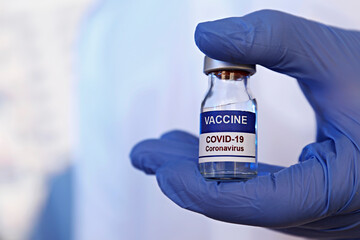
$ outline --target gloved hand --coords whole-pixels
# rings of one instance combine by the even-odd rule
[[[298,163],[288,168],[283,168],[260,164],[259,170],[269,173],[244,182],[206,182],[198,170],[198,138],[183,132],[178,131],[167,133],[157,140],[146,140],[135,146],[131,154],[132,163],[137,168],[149,174],[156,174],[159,186],[170,199],[183,208],[200,213],[217,220],[234,223],[265,227],[300,236],[331,239],[338,238],[360,238],[360,76],[360,38],[360,32],[340,29],[279,12],[266,10],[239,17],[198,24],[195,34],[195,41],[200,50],[211,58],[232,62],[259,64],[277,72],[283,73],[296,78],[301,88],[316,114],[317,126],[317,140],[303,149]]]

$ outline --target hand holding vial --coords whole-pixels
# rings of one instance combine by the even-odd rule
[[[360,83],[358,75],[360,74],[360,32],[332,27],[277,11],[264,10],[241,17],[223,19],[199,24],[195,33],[196,44],[205,55],[213,59],[233,63],[259,64],[274,71],[296,78],[303,92],[316,114],[317,128],[317,137],[315,142],[304,147],[297,164],[284,168],[259,163],[259,171],[269,173],[246,181],[236,182],[224,182],[206,181],[199,171],[198,161],[199,151],[198,138],[181,131],[175,131],[164,134],[160,139],[143,141],[133,148],[131,155],[133,166],[149,174],[156,174],[158,183],[164,194],[181,207],[221,221],[271,228],[286,233],[305,237],[333,239],[337,238],[360,238],[359,218],[360,214],[360,144]]]

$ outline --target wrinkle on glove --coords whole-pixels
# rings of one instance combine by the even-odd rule
[[[258,165],[262,174],[245,182],[207,182],[201,175],[198,168],[198,138],[181,131],[175,131],[164,134],[160,139],[146,140],[135,146],[131,154],[132,163],[137,168],[149,174],[155,174],[159,185],[164,194],[181,207],[221,221],[272,228],[285,233],[311,238],[336,239],[360,238],[360,165],[360,78],[360,33],[329,26],[277,11],[263,10],[241,17],[229,18],[198,24],[195,34],[195,41],[200,50],[208,56],[215,59],[237,63],[258,64],[280,73],[286,74],[297,79],[300,87],[315,112],[317,124],[317,141],[306,146],[300,155],[298,164],[285,168],[262,164]]]

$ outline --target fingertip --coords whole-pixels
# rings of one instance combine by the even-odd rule
[[[143,140],[134,145],[130,152],[130,158],[136,157],[147,149],[149,145],[152,145],[152,142],[157,141],[156,139],[145,139],[147,140]]]
[[[202,44],[203,34],[206,23],[207,22],[203,22],[198,24],[197,25],[195,29],[194,37],[195,43],[200,50],[202,50]]]
[[[203,53],[211,58],[224,61],[233,62],[243,62],[244,57],[247,55],[247,45],[253,41],[254,32],[254,28],[252,24],[243,20],[242,17],[233,17],[213,21],[205,22],[198,24],[195,31],[195,42],[198,47]]]
[[[156,177],[160,188],[165,195],[174,202],[181,207],[187,209],[198,212],[200,210],[196,207],[198,202],[203,200],[198,196],[201,196],[198,191],[202,191],[205,187],[202,185],[207,183],[206,182],[200,173],[197,164],[193,162],[187,161],[179,161],[175,162],[169,162],[165,164],[156,172]]]
[[[134,167],[147,173],[151,173],[153,172],[148,172],[144,166],[145,159],[146,157],[149,153],[150,152],[149,149],[154,149],[154,148],[156,145],[157,140],[155,139],[147,139],[138,143],[134,146],[130,152],[129,157],[130,155],[131,162]]]
[[[180,130],[173,130],[163,134],[160,138],[160,139],[174,141],[180,141],[185,143],[194,144],[198,144],[198,138],[195,136],[187,132]]]
[[[190,161],[169,161],[160,168],[157,172],[157,178],[159,182],[160,187],[164,186],[166,190],[172,190],[176,191],[177,187],[181,184],[187,183],[190,184],[196,182],[192,180],[199,178],[197,177],[202,177],[199,171],[198,164],[194,162]]]

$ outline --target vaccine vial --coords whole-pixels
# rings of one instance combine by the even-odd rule
[[[200,124],[199,153],[199,166],[201,174],[208,180],[227,181],[243,181],[257,176],[257,107],[255,99],[251,95],[248,88],[248,78],[256,72],[255,65],[243,64],[237,64],[215,60],[206,56],[204,60],[204,73],[209,77],[209,88],[205,97],[201,105]]]

